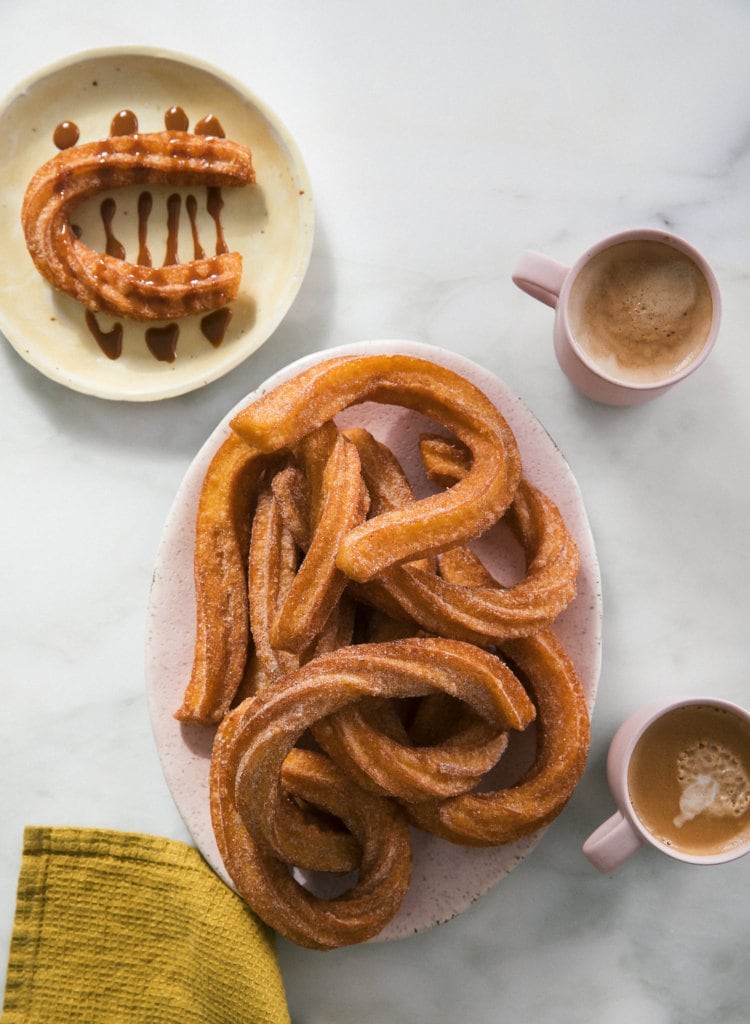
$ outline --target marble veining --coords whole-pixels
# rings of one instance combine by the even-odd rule
[[[610,879],[597,875],[579,850],[584,839],[613,809],[603,772],[608,740],[623,717],[656,694],[707,692],[750,704],[746,589],[750,562],[750,345],[750,126],[748,121],[750,9],[739,0],[611,4],[533,0],[525,5],[447,0],[224,4],[155,4],[132,0],[124,8],[8,0],[0,7],[0,93],[6,94],[39,68],[81,50],[123,44],[160,46],[198,57],[239,78],[281,117],[304,153],[316,204],[316,232],[310,267],[293,307],[271,339],[233,372],[193,394],[141,406],[88,398],[45,379],[4,342],[0,346],[3,575],[2,618],[2,842],[0,846],[0,980],[4,975],[24,824],[69,824],[131,829],[189,840],[161,772],[146,706],[143,660],[147,600],[161,531],[181,479],[201,445],[236,401],[288,363],[316,351],[371,338],[404,338],[444,347],[485,366],[524,401],[558,445],[580,485],[597,549],[604,601],[603,656],[588,769],[569,806],[522,865],[457,918],[412,938],[318,955],[278,943],[294,1024],[407,1021],[491,1023],[501,1019],[553,1024],[746,1024],[750,1016],[749,858],[713,870],[673,864],[645,850]],[[667,227],[702,249],[717,273],[725,306],[722,333],[709,362],[674,392],[638,410],[599,407],[573,392],[553,360],[550,311],[516,290],[509,277],[519,251],[534,247],[569,263],[603,234],[634,226]]]

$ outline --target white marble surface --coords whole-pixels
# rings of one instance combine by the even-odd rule
[[[522,866],[455,921],[410,940],[316,955],[280,943],[281,962],[295,1024],[401,1021],[643,1022],[647,1024],[743,1024],[750,1016],[749,858],[718,869],[679,866],[645,851],[613,878],[599,877],[579,851],[584,838],[612,808],[602,770],[608,741],[621,718],[654,694],[707,692],[749,703],[746,583],[750,566],[750,347],[750,117],[749,8],[740,0],[629,3],[368,2],[255,2],[101,5],[5,0],[0,7],[0,93],[39,68],[81,49],[119,44],[159,45],[203,58],[241,79],[282,117],[305,155],[316,195],[317,231],[309,273],[287,319],[268,343],[229,376],[187,396],[149,405],[118,404],[85,397],[46,380],[4,343],[0,348],[2,482],[2,844],[0,848],[0,944],[5,962],[24,824],[72,824],[131,829],[188,839],[161,774],[147,713],[143,673],[144,618],[151,571],[164,519],[188,462],[225,412],[262,379],[299,355],[364,338],[403,337],[451,348],[485,365],[523,397],[563,450],[582,488],[599,552],[604,588],[604,653],[589,767],[569,807]],[[568,261],[603,233],[640,224],[669,227],[703,249],[717,272],[724,297],[724,324],[717,348],[705,367],[673,393],[637,410],[610,410],[576,396],[558,370],[551,351],[551,313],[514,289],[509,276],[518,251],[531,245]]]

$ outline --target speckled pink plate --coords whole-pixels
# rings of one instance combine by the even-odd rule
[[[190,674],[194,642],[193,542],[195,513],[201,484],[209,461],[229,431],[229,422],[238,410],[259,395],[320,360],[342,354],[403,352],[441,363],[474,382],[496,403],[516,434],[523,458],[525,475],[556,501],[580,549],[581,563],[576,600],[555,623],[555,630],[578,668],[590,705],[593,709],[601,661],[601,607],[599,565],[578,485],[558,448],[530,411],[499,379],[476,364],[451,352],[414,342],[372,341],[319,352],[287,366],[231,410],[205,443],[186,474],[166,522],[154,572],[148,612],[146,655],[147,686],[152,722],[161,762],[171,793],[199,850],[221,877],[231,886],[215,843],[209,815],[208,774],[213,731],[179,724],[173,717]],[[504,877],[528,855],[540,839],[541,831],[517,843],[493,849],[466,849],[414,831],[414,880],[398,915],[381,933],[379,940],[403,938],[453,918]],[[367,403],[347,410],[341,420],[365,426],[396,452],[419,493],[423,486],[414,439],[428,424],[419,416],[405,409]],[[479,549],[491,569],[500,574],[519,569],[499,556],[498,534],[493,530],[483,538]],[[504,778],[507,782],[522,769],[529,755],[528,742],[502,758]]]

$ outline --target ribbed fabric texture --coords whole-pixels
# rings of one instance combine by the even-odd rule
[[[2,1024],[180,1024],[289,1024],[287,1004],[276,957],[273,935],[215,874],[194,848],[172,840],[139,834],[92,829],[29,827],[25,832]]]

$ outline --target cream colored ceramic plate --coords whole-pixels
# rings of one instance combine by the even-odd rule
[[[199,849],[218,873],[231,885],[216,847],[209,815],[208,775],[213,729],[181,725],[173,718],[190,674],[194,641],[195,598],[192,578],[195,510],[207,464],[228,433],[230,418],[253,398],[314,363],[335,355],[368,352],[403,352],[441,363],[476,383],[504,414],[518,439],[527,478],[544,490],[558,505],[578,545],[581,562],[576,599],[555,624],[555,630],[576,665],[592,709],[598,682],[601,651],[601,610],[599,566],[583,503],[576,481],[558,448],[526,406],[498,378],[474,363],[447,351],[412,342],[375,341],[321,352],[286,367],[228,413],[199,452],[182,483],[165,526],[154,573],[148,613],[147,642],[147,685],[152,723],[165,776],[176,803]],[[381,934],[380,939],[401,938],[443,922],[457,915],[522,861],[538,842],[541,832],[514,844],[491,849],[467,849],[415,831],[413,882],[398,915]],[[366,427],[396,452],[419,493],[420,488],[416,439],[426,421],[408,410],[370,403],[348,409],[341,420]],[[480,552],[490,568],[502,575],[496,535],[492,530],[485,537]],[[517,748],[513,758],[503,757],[504,771],[519,773],[530,751]]]
[[[287,312],[298,291],[308,265],[313,239],[313,202],[306,169],[295,144],[279,120],[243,86],[205,64],[177,54],[149,49],[89,51],[46,69],[19,87],[0,110],[0,131],[4,148],[3,174],[0,183],[0,328],[22,357],[51,378],[75,390],[109,399],[148,401],[178,395],[204,385],[230,371],[267,340]],[[137,116],[139,131],[163,131],[165,113],[175,105],[183,108],[192,127],[204,116],[218,117],[227,138],[246,144],[253,152],[258,185],[240,189],[224,189],[221,219],[228,247],[243,254],[244,270],[240,296],[232,306],[233,317],[222,343],[215,348],[201,333],[199,316],[180,321],[176,357],[172,362],[156,359],[145,344],[145,324],[125,323],[122,356],[109,360],[85,324],[83,308],[74,299],[55,293],[36,271],[27,252],[20,222],[20,210],[26,186],[36,169],[58,152],[53,140],[54,128],[64,120],[77,124],[81,143],[106,138],[114,115],[129,109]],[[121,189],[113,229],[130,259],[136,260],[137,197],[142,189]],[[169,188],[149,188],[154,198],[148,241],[155,265],[164,258]],[[104,230],[96,198],[77,215],[93,248],[104,249]],[[198,225],[204,251],[213,252],[216,226],[204,210]],[[180,259],[192,259],[192,242],[184,204],[180,229]],[[101,314],[101,329],[109,329],[115,321]]]

